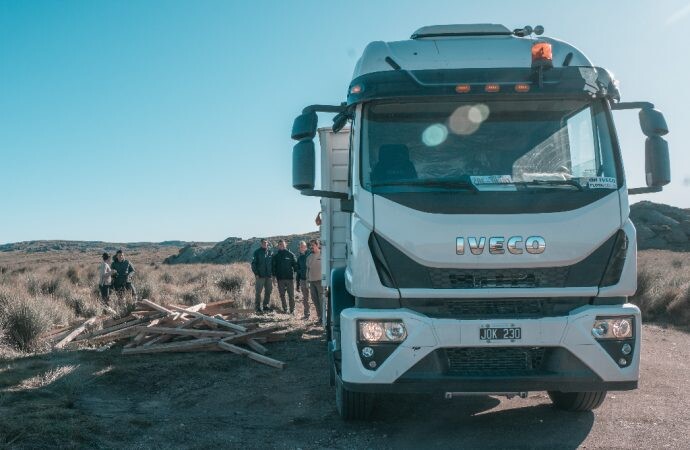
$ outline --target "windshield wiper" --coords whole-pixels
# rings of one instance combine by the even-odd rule
[[[572,186],[576,187],[579,191],[583,191],[583,187],[577,179],[567,179],[563,180],[536,180],[520,182],[515,182],[512,184],[523,186]]]
[[[371,183],[371,187],[394,186],[417,186],[432,187],[455,188],[459,188],[472,191],[476,193],[480,190],[469,180],[460,179],[458,180],[403,180]]]

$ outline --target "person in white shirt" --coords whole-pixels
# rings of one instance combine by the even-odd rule
[[[307,268],[307,280],[309,283],[311,297],[316,309],[319,323],[322,323],[322,314],[323,288],[321,282],[322,271],[321,264],[320,242],[316,239],[315,239],[310,241],[311,253],[307,258],[306,264]],[[308,316],[308,312],[304,314]]]
[[[99,280],[99,288],[102,300],[103,299],[108,305],[110,292],[112,284],[112,272],[111,268],[109,264],[110,260],[109,254],[107,252],[102,255],[103,260],[99,266],[98,270]]]

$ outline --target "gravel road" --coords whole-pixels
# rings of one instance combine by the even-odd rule
[[[107,352],[81,351],[4,361],[0,373],[0,441],[20,447],[201,448],[435,448],[690,448],[690,364],[690,334],[647,324],[643,330],[641,387],[635,391],[609,393],[603,406],[591,413],[569,413],[553,409],[545,392],[533,392],[525,400],[482,397],[447,400],[425,396],[385,397],[380,401],[371,420],[365,423],[343,423],[335,412],[333,391],[328,382],[323,342],[318,328],[296,330],[291,340],[270,345],[271,355],[289,363],[284,372],[224,353],[122,356],[116,348]],[[24,390],[18,388],[23,379],[65,366],[73,367],[65,378],[38,389]]]

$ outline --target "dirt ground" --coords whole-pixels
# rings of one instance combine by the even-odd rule
[[[123,356],[117,348],[104,351],[85,350],[0,360],[0,445],[23,448],[78,447],[123,448],[419,448],[423,447],[594,448],[690,448],[690,393],[690,334],[653,325],[644,325],[641,388],[632,392],[610,392],[604,405],[592,413],[570,413],[553,410],[545,393],[535,391],[526,400],[483,397],[448,400],[425,396],[388,396],[380,398],[371,421],[360,423],[342,423],[335,410],[333,390],[328,383],[325,347],[321,328],[301,323],[285,342],[270,344],[271,356],[287,362],[287,368],[282,371],[224,352]]]

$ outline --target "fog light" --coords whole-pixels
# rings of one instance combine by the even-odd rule
[[[364,347],[361,352],[362,356],[365,358],[371,358],[374,354],[374,350],[370,347]]]
[[[624,355],[628,355],[631,353],[632,349],[631,345],[627,343],[626,343],[621,347],[621,351]]]
[[[592,329],[592,333],[595,338],[602,338],[606,336],[608,332],[608,325],[607,323],[603,321],[598,321],[600,322],[595,322],[595,323]]]
[[[360,329],[360,336],[363,340],[367,341],[371,341],[375,342],[381,340],[384,334],[383,324],[381,322],[371,321],[363,321],[359,323]]]
[[[404,326],[402,322],[386,322],[385,325],[385,333],[387,338],[391,341],[402,341],[406,336],[406,331]]]
[[[369,367],[373,369],[374,367],[375,369],[377,365],[376,361],[370,361],[368,364]]]
[[[627,365],[627,360],[624,358],[620,358],[618,361],[619,365],[623,366]]]
[[[632,336],[632,326],[630,320],[626,319],[621,319],[617,320],[614,320],[611,325],[611,330],[614,336],[619,339],[623,338],[627,338]]]

